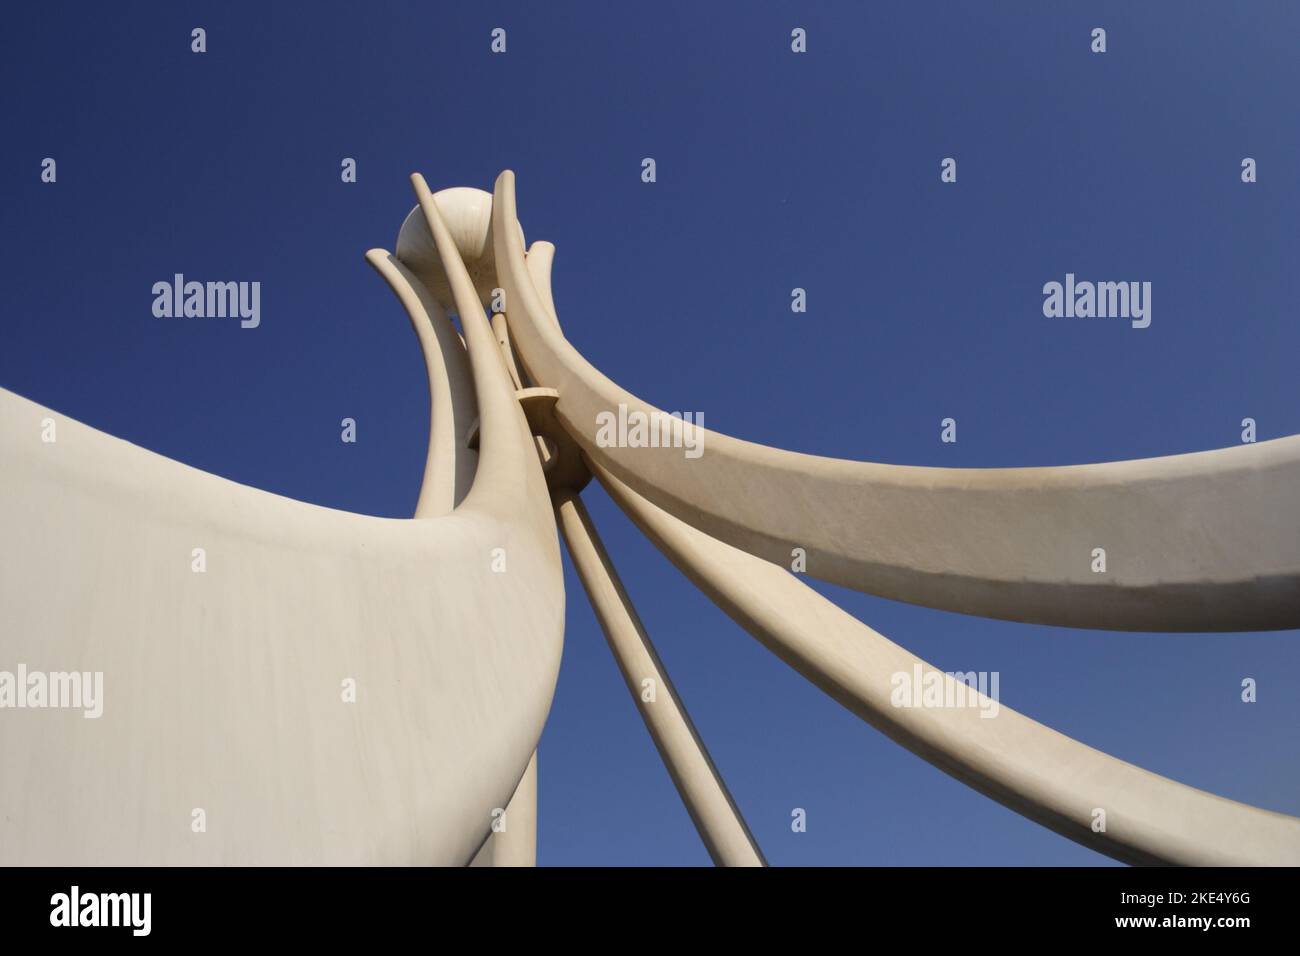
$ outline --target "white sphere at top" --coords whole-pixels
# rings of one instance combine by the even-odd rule
[[[453,187],[434,193],[433,199],[463,260],[483,306],[490,309],[493,289],[499,285],[496,274],[492,229],[492,194],[473,187]],[[449,283],[423,212],[418,203],[405,219],[399,231],[395,256],[422,281],[439,304],[448,311],[456,312]]]

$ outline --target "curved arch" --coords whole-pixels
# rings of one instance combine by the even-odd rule
[[[597,465],[596,476],[630,518],[693,583],[772,652],[846,708],[916,754],[972,788],[1064,836],[1121,861],[1138,864],[1229,865],[1297,865],[1300,861],[1300,819],[1229,800],[1155,774],[1074,740],[1002,705],[986,720],[982,695],[980,707],[902,707],[893,705],[894,675],[938,670],[874,631],[779,567],[715,539],[668,514]],[[1105,809],[1105,832],[1093,832],[1094,808]]]
[[[1266,630],[1300,628],[1300,436],[1195,454],[1064,467],[976,469],[913,467],[842,460],[790,452],[699,429],[704,454],[689,460],[680,448],[603,447],[596,442],[598,414],[663,415],[592,367],[563,336],[530,277],[520,236],[506,225],[516,216],[513,173],[505,170],[497,180],[493,208],[496,267],[509,301],[517,354],[537,383],[558,389],[557,416],[590,458],[663,509],[723,541],[771,561],[784,562],[794,545],[806,549],[809,575],[844,586],[911,603],[995,618],[1079,627],[1155,631]],[[1100,546],[1108,553],[1106,574],[1092,571],[1093,551]]]
[[[423,284],[404,263],[383,249],[372,249],[366,253],[366,260],[386,282],[405,310],[418,339],[425,360],[430,396],[430,430],[425,469],[415,513],[416,518],[434,517],[451,512],[463,500],[472,484],[477,462],[477,451],[468,447],[468,439],[478,415],[472,377],[464,344],[444,312]]]

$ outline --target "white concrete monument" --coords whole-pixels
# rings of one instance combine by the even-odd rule
[[[972,788],[1076,841],[1127,863],[1300,864],[1300,820],[1199,791],[1104,754],[1002,706],[990,720],[982,707],[897,707],[890,676],[919,673],[952,693],[954,681],[850,616],[786,571],[793,547],[803,548],[809,576],[915,604],[1010,620],[1134,631],[1226,631],[1300,628],[1300,436],[1190,455],[1069,467],[998,469],[921,468],[829,459],[744,442],[665,415],[600,375],[563,336],[550,289],[551,244],[525,245],[508,170],[490,193],[461,187],[434,194],[414,175],[417,205],[402,225],[395,251],[366,254],[406,310],[426,359],[431,407],[428,459],[414,519],[390,520],[330,510],[249,488],[171,461],[0,390],[0,864],[530,864],[535,862],[537,745],[551,702],[561,653],[564,599],[558,528],[651,735],[713,860],[721,865],[763,865],[764,859],[674,689],[579,497],[592,475],[688,578],[775,654],[862,719]],[[657,448],[601,440],[600,429],[613,420],[651,422]],[[1126,558],[1101,576],[1089,564],[1096,541]]]

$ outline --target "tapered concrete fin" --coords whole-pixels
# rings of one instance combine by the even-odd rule
[[[595,475],[623,510],[691,581],[772,652],[852,712],[945,772],[1023,815],[1075,841],[1121,861],[1140,864],[1231,865],[1300,865],[1300,819],[1229,800],[1157,775],[1085,745],[1028,718],[933,667],[853,618],[784,569],[706,535],[659,508],[598,465]],[[943,691],[932,701],[922,696],[923,681]]]
[[[534,287],[545,309],[546,315],[559,327],[558,317],[553,296],[551,277],[556,247],[548,241],[537,240],[529,247],[525,257],[526,267]]]
[[[492,495],[530,494],[534,501],[549,500],[536,456],[532,451],[533,439],[521,410],[514,398],[514,386],[468,270],[463,262],[455,239],[444,221],[439,204],[419,174],[413,174],[412,181],[419,205],[426,219],[443,272],[447,276],[455,309],[459,315],[475,383],[479,412],[479,472],[470,496],[481,493]],[[515,224],[513,234],[522,242],[521,230]]]
[[[896,600],[988,617],[1077,627],[1148,631],[1214,631],[1300,628],[1300,436],[1187,455],[1064,467],[972,469],[896,466],[805,455],[747,442],[702,428],[695,434],[699,455],[676,448],[629,447],[629,441],[597,441],[603,427],[633,418],[654,422],[667,414],[627,392],[590,365],[562,335],[529,270],[517,230],[513,174],[506,170],[497,180],[492,211],[496,269],[510,305],[510,325],[517,356],[534,380],[561,392],[556,416],[589,458],[663,509],[737,548],[782,564],[794,547],[805,549],[808,575]]]
[[[368,258],[403,302],[424,350],[432,411],[430,458],[421,497],[428,520],[394,520],[334,511],[249,488],[144,451],[0,389],[0,613],[0,658],[101,679],[94,718],[29,710],[26,720],[0,719],[0,862],[7,865],[328,864],[466,864],[484,842],[497,809],[511,801],[535,753],[557,679],[563,632],[563,573],[549,494],[531,433],[458,247],[484,246],[468,225],[488,223],[478,190],[440,199],[460,232],[453,238],[420,181],[416,186],[440,268],[465,330],[464,346],[447,336],[446,311],[414,268],[377,250]],[[456,437],[480,416],[480,453],[467,494]],[[450,439],[456,452],[454,471],[439,459]],[[57,440],[41,441],[44,421],[57,424]]]
[[[451,514],[426,520],[395,520],[336,511],[251,488],[155,455],[0,389],[0,662],[60,672],[102,675],[102,713],[90,720],[74,709],[6,711],[0,719],[0,863],[7,865],[466,864],[490,830],[492,809],[506,805],[537,745],[556,685],[563,630],[563,576],[552,510],[530,437],[519,439],[526,494],[474,492]],[[44,420],[56,422],[56,441],[42,442]],[[505,400],[517,408],[512,389],[501,383]]]
[[[477,406],[468,359],[463,342],[447,316],[420,280],[402,263],[385,250],[372,248],[366,255],[367,261],[389,285],[406,311],[419,342],[425,362],[430,394],[430,432],[425,470],[415,514],[417,518],[435,517],[449,512],[464,499],[472,484],[477,458],[477,444],[470,445],[461,439],[477,419]]]

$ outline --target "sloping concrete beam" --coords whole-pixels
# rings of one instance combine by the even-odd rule
[[[787,564],[795,547],[805,549],[808,574],[846,587],[916,604],[996,618],[1067,626],[1145,631],[1234,631],[1300,628],[1300,436],[1218,450],[1159,458],[1061,467],[976,469],[911,467],[842,460],[790,452],[699,429],[704,454],[688,459],[680,448],[603,447],[596,441],[601,413],[661,416],[665,413],[624,390],[588,363],[561,333],[541,279],[548,275],[553,248],[538,248],[538,265],[529,268],[517,224],[513,174],[506,170],[497,180],[492,210],[496,269],[510,304],[510,326],[517,357],[537,384],[558,389],[557,417],[592,460],[660,507],[714,537],[772,562]],[[1096,548],[1105,550],[1106,572],[1095,572]]]
[[[938,670],[872,630],[811,589],[790,572],[694,529],[644,498],[599,465],[594,474],[637,525],[690,580],[773,653],[853,713],[946,773],[1023,815],[1079,843],[1126,863],[1146,864],[1294,866],[1300,864],[1300,819],[1233,801],[1162,777],[1088,746],[1035,721],[962,685],[964,706],[900,706],[895,704],[895,675],[932,674]],[[942,675],[945,691],[954,678]]]
[[[638,710],[706,848],[716,866],[766,866],[757,845],[667,673],[579,497],[562,492],[556,496],[556,512],[572,560]]]

